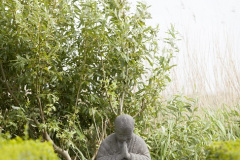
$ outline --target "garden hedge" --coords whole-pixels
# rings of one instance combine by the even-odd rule
[[[240,141],[239,139],[235,141],[221,141],[212,143],[211,145],[206,148],[207,150],[207,160],[239,160],[240,158]]]
[[[42,142],[38,140],[34,141],[35,140],[22,140],[22,139],[18,137],[14,139],[9,140],[4,138],[0,137],[0,159],[3,160],[3,159],[6,160],[58,160],[58,158],[56,154],[55,154],[52,146],[51,143],[47,142]]]

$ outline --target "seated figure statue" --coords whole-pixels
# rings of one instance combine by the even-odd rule
[[[150,154],[146,144],[144,140],[140,137],[137,135],[133,133],[134,129],[134,120],[131,116],[127,115],[119,115],[115,120],[115,133],[113,133],[103,140],[98,151],[97,158],[95,159],[100,160],[151,160]]]

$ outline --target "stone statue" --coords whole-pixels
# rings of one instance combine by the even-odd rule
[[[115,132],[110,135],[105,139],[103,141],[99,148],[96,160],[151,160],[150,154],[146,144],[142,138],[137,135],[133,133],[134,129],[134,120],[131,116],[127,115],[119,115],[115,120]]]

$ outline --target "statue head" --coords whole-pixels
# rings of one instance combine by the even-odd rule
[[[115,120],[115,131],[116,137],[119,142],[123,142],[125,141],[127,142],[131,140],[133,134],[134,128],[134,121],[133,117],[130,116],[125,114],[123,115],[118,116]]]

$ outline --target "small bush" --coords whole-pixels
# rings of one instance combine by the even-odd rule
[[[221,141],[212,143],[211,145],[207,147],[207,159],[210,160],[217,160],[215,159],[222,160],[239,160],[240,158],[240,140],[235,140],[237,141]]]
[[[3,160],[3,159],[6,160],[57,160],[58,158],[56,154],[54,152],[52,145],[48,142],[40,142],[38,139],[37,141],[31,140],[25,140],[25,141],[18,137],[14,139],[10,140],[5,139],[1,137],[0,138],[0,159]]]

